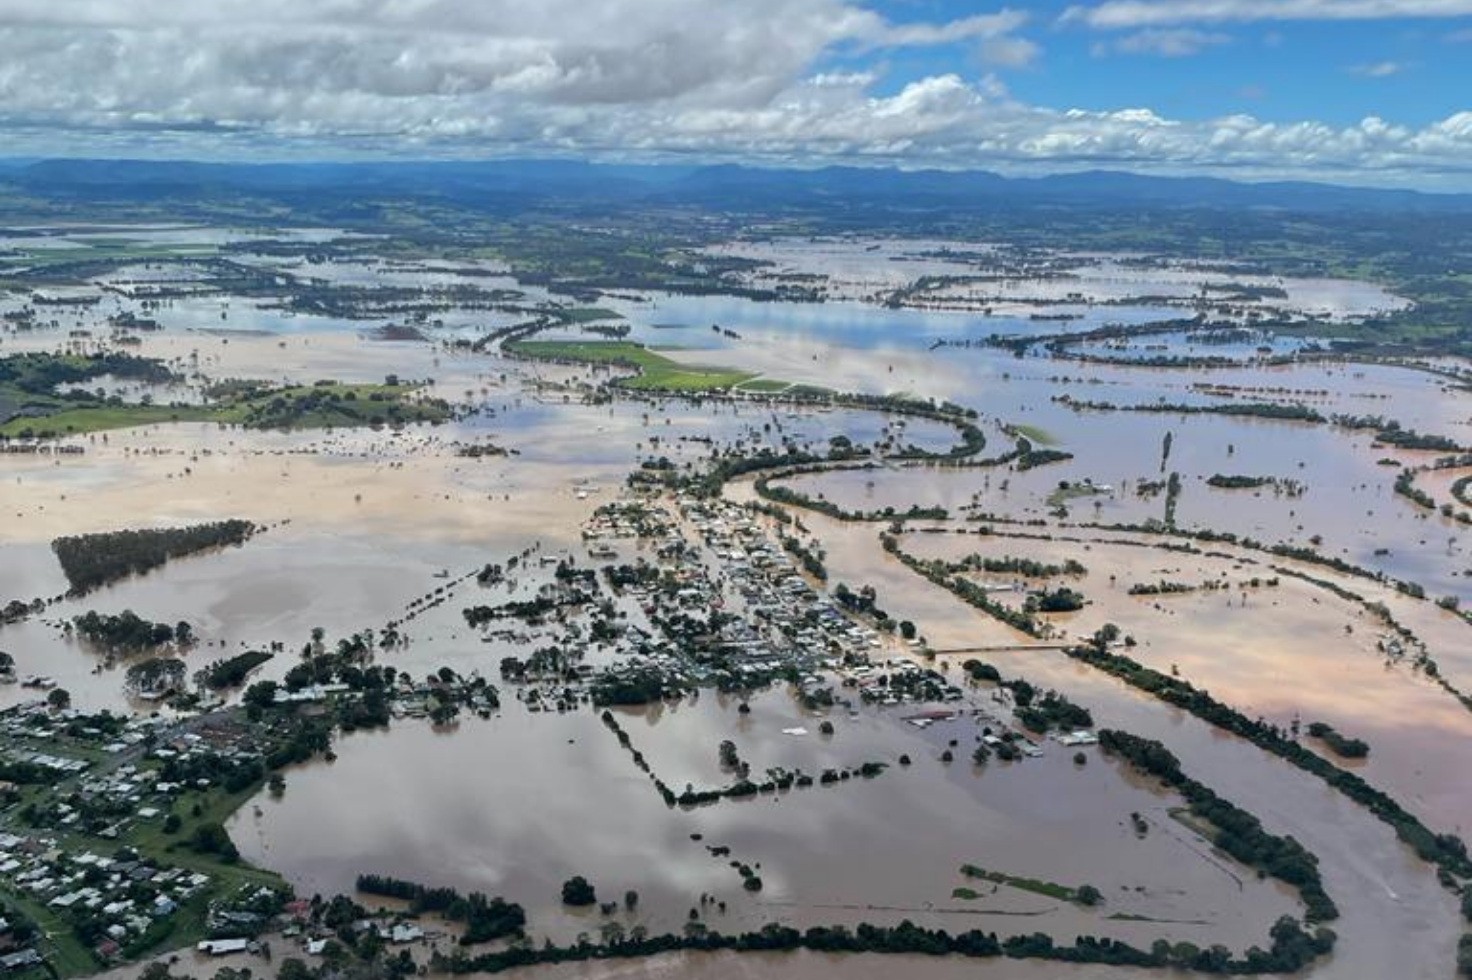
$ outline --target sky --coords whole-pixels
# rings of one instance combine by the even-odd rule
[[[1037,0],[996,6],[981,0],[0,0],[0,156],[160,157],[243,161],[548,157],[628,161],[735,162],[769,166],[874,165],[1035,173],[1095,168],[1472,191],[1472,0]]]

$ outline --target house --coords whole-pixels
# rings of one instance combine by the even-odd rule
[[[8,972],[30,966],[41,964],[42,959],[35,949],[28,948],[0,956],[0,971]]]
[[[415,925],[406,923],[401,923],[393,926],[388,937],[391,942],[397,944],[409,943],[423,938],[424,932],[421,928]]]

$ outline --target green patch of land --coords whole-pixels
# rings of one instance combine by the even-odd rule
[[[637,343],[626,341],[510,341],[504,347],[510,353],[534,359],[627,367],[638,371],[634,376],[614,383],[627,389],[689,392],[729,390],[756,380],[757,374],[726,368],[685,365]]]
[[[444,421],[451,412],[445,401],[413,397],[419,386],[389,377],[384,384],[341,384],[327,379],[310,385],[277,387],[263,381],[227,380],[209,387],[204,405],[131,404],[85,388],[88,383],[108,376],[157,385],[183,380],[159,360],[110,351],[93,355],[26,353],[0,357],[0,438],[48,438],[167,422],[201,421],[243,425],[252,428],[326,428]],[[78,386],[62,394],[62,386]]]
[[[4,887],[0,892],[0,898],[36,925],[43,939],[36,946],[37,951],[58,977],[80,976],[98,972],[99,965],[89,949],[81,942],[67,923],[46,905],[21,892]],[[24,975],[51,976],[44,968],[38,968]]]
[[[12,261],[31,268],[66,265],[81,262],[120,262],[212,257],[218,253],[217,246],[202,244],[159,244],[138,240],[120,238],[116,239],[94,239],[78,243],[78,247],[44,247],[26,248],[19,251]]]
[[[0,426],[0,436],[11,438],[45,438],[140,426],[163,422],[186,421],[209,421],[211,410],[203,408],[172,408],[160,406],[126,405],[104,406],[72,408],[37,417],[17,417]]]
[[[219,406],[216,410],[218,421],[239,424],[252,428],[321,428],[445,421],[450,413],[448,404],[439,400],[410,398],[419,386],[378,384],[342,384],[334,382],[319,382],[313,385],[271,389]]]
[[[406,385],[344,384],[331,382],[283,388],[252,386],[226,395],[210,405],[190,406],[133,405],[105,401],[79,403],[57,400],[38,404],[34,397],[26,400],[34,414],[14,417],[0,425],[0,438],[50,438],[170,422],[213,422],[259,429],[299,429],[370,426],[443,421],[449,417],[449,406],[442,401],[410,399],[415,387]]]
[[[1027,424],[1011,424],[1007,426],[1010,435],[1017,437],[1025,438],[1035,445],[1042,446],[1057,446],[1059,441],[1054,435],[1047,430],[1035,425]]]
[[[1169,919],[1150,916],[1136,913],[1116,912],[1103,917],[1108,920],[1126,922],[1137,922],[1163,924],[1207,925],[1206,920],[1188,919]]]
[[[233,793],[219,787],[173,802],[167,811],[149,821],[134,821],[120,839],[122,843],[164,866],[182,867],[210,875],[213,880],[211,890],[216,894],[234,891],[240,886],[249,884],[282,887],[285,881],[278,875],[240,861],[226,862],[213,855],[201,854],[187,844],[198,825],[223,825],[259,791],[260,783],[253,783],[244,789]],[[168,813],[179,817],[182,823],[175,833],[165,833],[164,826]],[[198,926],[203,939],[203,921]]]
[[[1193,833],[1209,842],[1215,842],[1218,834],[1217,830],[1209,821],[1199,818],[1188,807],[1172,807],[1167,811],[1170,818]]]
[[[604,320],[620,320],[624,319],[623,315],[614,310],[601,307],[572,307],[557,310],[556,315],[560,318],[572,323],[586,323]]]
[[[1092,496],[1102,495],[1107,493],[1091,483],[1072,483],[1068,481],[1060,481],[1059,485],[1047,496],[1047,504],[1051,507],[1055,507],[1065,503],[1069,500]]]
[[[1063,901],[1089,905],[1096,904],[1099,900],[1097,891],[1088,885],[1073,887],[1043,880],[1017,876],[981,868],[974,865],[962,865],[961,872],[967,878],[984,880]]]
[[[785,393],[794,386],[790,383],[773,379],[757,378],[738,385],[740,390],[761,393]]]

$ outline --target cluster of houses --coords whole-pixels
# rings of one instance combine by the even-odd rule
[[[126,945],[147,933],[156,921],[173,915],[181,903],[210,885],[208,875],[179,868],[166,868],[134,856],[108,856],[89,850],[63,850],[54,838],[0,833],[0,875],[9,890],[28,896],[74,924],[88,920],[96,924],[86,935],[104,960],[115,957]]]
[[[333,931],[311,926],[308,922],[309,903],[302,900],[293,900],[285,903],[279,916],[270,924],[279,925],[282,938],[292,941],[308,956],[323,956],[337,937]],[[445,935],[441,930],[427,929],[414,921],[404,921],[396,915],[391,917],[363,918],[349,924],[353,933],[373,932],[385,943],[398,946],[436,941]],[[198,952],[213,957],[262,952],[262,945],[257,940],[243,936],[202,940],[195,945]],[[251,929],[251,935],[259,934],[259,925]]]
[[[644,538],[665,538],[673,532],[673,526],[667,514],[661,508],[639,501],[615,501],[600,506],[583,526],[582,536],[585,541],[595,542]],[[613,557],[613,552],[594,543],[593,549],[601,552],[593,557]]]
[[[931,672],[907,657],[895,656],[875,661],[884,651],[897,652],[907,643],[846,615],[832,599],[803,576],[756,515],[740,505],[724,500],[707,501],[686,498],[678,501],[682,513],[699,534],[720,568],[720,578],[729,584],[749,620],[762,626],[762,639],[783,664],[795,664],[801,668],[837,670],[863,692],[881,686],[884,679],[899,674],[927,675]],[[897,693],[873,698],[893,704],[904,700]],[[913,650],[924,649],[920,640],[907,641]]]
[[[11,767],[40,767],[54,774],[53,792],[31,800],[31,826],[8,821],[0,835],[0,883],[66,921],[103,961],[110,960],[176,913],[182,904],[213,885],[211,875],[150,860],[127,846],[82,848],[67,840],[83,833],[103,841],[118,840],[137,822],[164,822],[172,799],[188,789],[209,787],[209,779],[193,779],[188,785],[163,778],[160,764],[213,756],[255,758],[248,727],[221,719],[204,724],[149,717],[119,718],[50,711],[34,703],[0,712],[0,754]]]
[[[881,631],[843,607],[801,571],[765,516],[734,501],[681,496],[671,502],[641,497],[603,504],[585,526],[584,537],[594,557],[608,560],[603,570],[621,610],[615,630],[598,645],[582,642],[586,634],[569,616],[550,649],[563,652],[552,658],[533,655],[514,678],[525,684],[553,684],[558,705],[575,704],[599,684],[634,685],[653,674],[672,688],[720,684],[755,686],[776,678],[796,678],[800,696],[812,706],[832,706],[856,714],[860,703],[901,710],[900,718],[921,729],[942,721],[965,719],[976,726],[978,738],[995,747],[1004,740],[1023,756],[1041,756],[1044,746],[1016,726],[1006,690],[994,691],[995,709],[982,704],[917,655],[925,652],[924,643]],[[1092,731],[1055,732],[1053,740],[1070,747],[1094,744]],[[565,611],[596,616],[603,601],[596,585],[580,606]],[[546,700],[522,689],[517,697],[543,711]]]
[[[103,727],[78,710],[56,710],[37,700],[12,706],[0,713],[0,745],[9,758],[25,757],[28,753],[55,757],[51,760],[58,772],[78,772],[87,764],[77,765],[78,757],[54,754],[54,748],[74,741],[87,748],[116,753],[147,740],[148,732],[169,726],[168,720],[154,717],[113,718],[116,723]],[[30,746],[46,746],[53,751],[31,750]]]
[[[608,540],[635,538],[656,555],[658,576],[625,585],[620,591],[636,602],[649,630],[630,619],[618,643],[622,656],[603,672],[609,674],[653,668],[682,683],[698,684],[726,680],[754,683],[782,674],[798,673],[803,694],[813,696],[830,689],[835,680],[857,691],[863,701],[888,705],[962,697],[959,689],[935,681],[937,674],[906,656],[881,657],[885,650],[898,655],[906,643],[846,614],[828,595],[800,573],[760,515],[737,503],[684,496],[676,499],[677,520],[652,502],[616,502],[602,506],[583,535],[604,549]],[[691,643],[724,651],[718,672],[687,655]],[[697,637],[687,634],[710,623],[712,628]],[[705,620],[713,611],[731,614]]]
[[[467,677],[444,681],[434,678],[410,682],[400,681],[399,685],[390,692],[392,696],[390,710],[393,717],[419,719],[431,717],[434,707],[439,702],[435,696],[437,690],[447,690],[453,693],[452,700],[478,715],[487,716],[500,705],[494,686],[478,684],[480,673],[476,671]]]
[[[384,943],[399,946],[437,940],[444,935],[443,930],[427,929],[415,922],[399,920],[395,917],[390,919],[378,918],[368,918],[356,920],[349,925],[354,933],[374,932]],[[283,930],[283,937],[299,940],[302,951],[311,956],[322,956],[334,938],[333,934],[324,932],[319,934],[294,923]]]

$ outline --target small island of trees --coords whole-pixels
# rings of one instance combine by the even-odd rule
[[[256,532],[257,526],[246,520],[231,519],[223,521],[177,528],[126,530],[61,537],[54,540],[52,546],[73,592],[79,594],[134,574],[141,574],[164,564],[169,560],[217,547],[241,544]]]
[[[561,890],[561,899],[564,904],[577,907],[594,905],[597,901],[596,892],[592,884],[581,876],[574,876],[563,883]]]
[[[1342,757],[1352,759],[1359,759],[1367,757],[1369,753],[1369,745],[1361,739],[1347,737],[1325,722],[1317,721],[1309,724],[1307,730],[1309,735],[1323,741],[1333,752]]]
[[[194,640],[193,630],[189,623],[181,621],[175,625],[147,621],[129,609],[115,615],[103,615],[93,610],[73,618],[72,624],[79,636],[88,641],[112,650],[131,652],[153,650],[165,645],[174,644],[182,648],[191,645]]]

